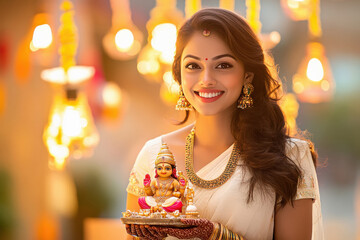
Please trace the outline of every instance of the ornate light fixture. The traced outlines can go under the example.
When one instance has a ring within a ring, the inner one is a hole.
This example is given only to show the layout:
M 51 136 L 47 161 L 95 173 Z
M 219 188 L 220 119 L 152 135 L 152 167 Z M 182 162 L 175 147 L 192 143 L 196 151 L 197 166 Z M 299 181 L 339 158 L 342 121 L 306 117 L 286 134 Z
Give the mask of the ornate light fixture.
M 164 73 L 170 70 L 175 52 L 176 35 L 177 27 L 182 21 L 183 19 L 182 13 L 176 9 L 176 0 L 157 0 L 157 5 L 150 11 L 150 20 L 148 21 L 146 26 L 148 31 L 148 43 L 139 54 L 137 67 L 139 72 L 144 75 L 147 79 L 158 82 L 162 80 Z
M 111 57 L 115 59 L 127 60 L 135 57 L 140 51 L 143 39 L 143 35 L 142 34 L 131 20 L 131 13 L 128 0 L 110 0 L 113 15 L 112 16 L 112 26 L 110 30 L 103 39 L 103 44 L 104 48 L 109 55 Z
M 293 89 L 300 101 L 314 103 L 324 102 L 331 100 L 333 95 L 335 86 L 330 67 L 325 52 L 323 45 L 321 44 L 319 40 L 322 34 L 319 13 L 320 13 L 319 0 L 312 0 L 312 11 L 309 17 L 309 31 L 311 40 L 307 45 L 306 57 L 302 61 L 297 72 L 293 77 Z
M 138 71 L 145 76 L 148 80 L 162 83 L 160 95 L 164 102 L 170 104 L 176 103 L 176 99 L 178 98 L 178 92 L 173 91 L 176 84 L 171 75 L 171 66 L 175 53 L 175 48 L 177 33 L 177 28 L 183 20 L 183 16 L 182 12 L 176 9 L 176 0 L 157 0 L 157 5 L 150 11 L 150 20 L 148 21 L 146 26 L 148 31 L 148 43 L 139 54 L 137 66 Z M 187 1 L 185 6 L 188 15 L 194 13 L 200 2 L 196 0 L 192 1 Z
M 45 128 L 43 137 L 51 158 L 49 162 L 49 167 L 55 169 L 64 169 L 67 159 L 71 158 L 80 158 L 90 155 L 92 150 L 98 143 L 99 137 L 94 124 L 86 96 L 81 90 L 81 86 L 94 75 L 94 71 L 93 67 L 79 66 L 75 66 L 75 57 L 77 49 L 77 38 L 76 27 L 73 21 L 73 7 L 70 1 L 64 0 L 61 7 L 64 12 L 61 17 L 61 25 L 59 30 L 60 44 L 60 49 L 59 47 L 61 67 L 54 68 L 45 70 L 41 73 L 41 77 L 55 86 L 57 91 L 50 112 L 49 122 Z

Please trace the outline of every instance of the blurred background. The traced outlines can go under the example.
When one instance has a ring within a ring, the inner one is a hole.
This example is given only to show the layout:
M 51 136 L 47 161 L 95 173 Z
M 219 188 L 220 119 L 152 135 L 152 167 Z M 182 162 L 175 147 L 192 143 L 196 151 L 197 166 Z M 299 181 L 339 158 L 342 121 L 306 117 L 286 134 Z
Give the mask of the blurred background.
M 126 206 L 126 188 L 132 166 L 139 151 L 147 140 L 178 128 L 174 123 L 185 116 L 174 109 L 178 96 L 178 87 L 173 81 L 170 68 L 173 55 L 176 28 L 196 11 L 205 7 L 221 7 L 233 10 L 245 17 L 262 39 L 264 48 L 269 50 L 272 54 L 285 90 L 282 106 L 291 129 L 307 130 L 318 151 L 321 165 L 318 171 L 324 226 L 326 239 L 360 239 L 360 106 L 360 55 L 359 0 L 249 0 L 245 1 L 205 0 L 75 0 L 71 2 L 58 0 L 0 0 L 0 239 L 67 239 L 123 239 L 119 219 Z

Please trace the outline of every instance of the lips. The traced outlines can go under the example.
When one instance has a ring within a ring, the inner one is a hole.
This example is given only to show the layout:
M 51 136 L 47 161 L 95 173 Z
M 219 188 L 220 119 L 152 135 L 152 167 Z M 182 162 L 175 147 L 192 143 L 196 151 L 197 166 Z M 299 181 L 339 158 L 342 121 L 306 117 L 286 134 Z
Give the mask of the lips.
M 198 91 L 194 91 L 196 95 L 202 102 L 207 103 L 213 102 L 219 99 L 224 93 L 224 91 L 213 89 L 202 89 Z

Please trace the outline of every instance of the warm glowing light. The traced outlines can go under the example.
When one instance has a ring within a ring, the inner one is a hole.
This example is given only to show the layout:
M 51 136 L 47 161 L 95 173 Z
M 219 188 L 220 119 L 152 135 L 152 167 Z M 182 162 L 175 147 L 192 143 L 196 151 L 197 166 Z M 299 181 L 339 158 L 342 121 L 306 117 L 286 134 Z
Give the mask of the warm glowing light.
M 174 51 L 164 52 L 161 53 L 160 57 L 160 61 L 163 63 L 171 65 L 174 60 L 175 53 L 175 49 Z
M 321 88 L 325 91 L 329 91 L 330 87 L 330 85 L 328 81 L 324 80 L 321 82 Z
M 163 80 L 164 82 L 161 87 L 160 91 L 160 95 L 164 102 L 170 105 L 172 105 L 176 103 L 178 99 L 179 95 L 180 86 L 179 85 L 173 78 L 172 73 L 171 71 L 168 71 L 163 74 Z
M 246 19 L 248 20 L 249 24 L 253 30 L 256 34 L 260 34 L 262 25 L 260 21 L 260 0 L 246 0 Z
M 120 89 L 117 84 L 110 82 L 104 86 L 102 93 L 102 98 L 105 106 L 108 107 L 118 107 L 121 103 L 121 93 Z
M 44 134 L 44 141 L 47 146 L 49 153 L 54 160 L 50 163 L 57 169 L 61 169 L 61 166 L 66 163 L 66 159 L 72 155 L 76 151 L 83 156 L 87 155 L 91 149 L 97 145 L 99 139 L 85 95 L 79 92 L 76 99 L 69 100 L 61 95 L 57 95 L 52 106 L 48 124 L 45 129 Z
M 62 126 L 62 130 L 64 134 L 70 137 L 73 137 L 78 136 L 82 134 L 82 123 L 81 119 L 80 112 L 72 106 L 66 106 L 64 111 L 63 113 Z
M 297 133 L 297 128 L 296 119 L 298 115 L 299 105 L 295 95 L 291 93 L 288 93 L 282 98 L 280 102 L 280 106 L 283 112 L 288 129 L 290 135 L 293 136 Z
M 303 92 L 304 90 L 304 85 L 300 82 L 295 82 L 293 86 L 293 89 L 295 93 L 299 94 Z
M 34 47 L 40 49 L 47 48 L 52 42 L 52 34 L 51 27 L 47 24 L 43 24 L 38 26 L 34 29 L 34 31 L 32 41 Z
M 69 68 L 67 74 L 65 73 L 64 68 L 60 67 L 49 69 L 43 70 L 41 74 L 41 78 L 46 81 L 53 83 L 62 84 L 78 84 L 90 79 L 94 74 L 95 71 L 93 67 L 85 66 L 74 66 Z
M 310 42 L 307 46 L 307 52 L 305 57 L 302 61 L 296 73 L 293 77 L 293 89 L 297 96 L 299 100 L 305 102 L 316 103 L 328 101 L 332 98 L 334 91 L 335 86 L 334 82 L 332 78 L 331 70 L 329 64 L 325 55 L 324 47 L 320 43 L 316 42 Z
M 137 66 L 138 71 L 142 74 L 154 74 L 159 71 L 160 67 L 160 65 L 157 61 L 153 60 L 148 60 L 150 61 L 140 61 Z
M 201 0 L 185 0 L 185 16 L 187 19 L 189 18 L 195 13 L 201 9 Z M 220 6 L 221 4 L 221 0 L 220 1 Z
M 273 48 L 280 42 L 281 38 L 280 33 L 276 31 L 274 31 L 268 34 L 260 34 L 260 38 L 262 43 L 263 48 L 266 49 L 271 49 Z
M 33 41 L 31 41 L 29 46 L 31 51 L 34 52 L 38 51 L 39 49 L 40 48 L 36 48 L 33 43 Z
M 115 42 L 117 47 L 119 51 L 124 52 L 128 51 L 130 49 L 134 42 L 134 36 L 132 32 L 128 29 L 122 29 L 118 31 L 115 36 Z
M 174 24 L 168 23 L 164 23 L 156 26 L 152 32 L 151 46 L 156 50 L 162 52 L 173 52 L 175 51 L 175 47 L 177 32 L 176 26 Z
M 278 33 L 280 32 L 274 31 L 270 33 L 270 37 L 271 41 L 275 43 L 276 44 L 278 44 L 280 42 L 281 38 L 280 34 Z
M 162 82 L 163 74 L 171 69 L 171 65 L 174 58 L 176 46 L 177 28 L 183 21 L 183 13 L 176 8 L 176 0 L 157 0 L 156 5 L 150 12 L 150 18 L 146 25 L 149 38 L 148 44 L 141 51 L 138 58 L 138 70 L 148 81 Z M 186 1 L 185 6 L 187 14 L 191 14 L 199 5 L 202 1 L 196 0 Z
M 112 19 L 111 27 L 108 33 L 106 33 L 102 40 L 102 43 L 105 51 L 111 58 L 115 59 L 124 60 L 128 60 L 134 58 L 138 54 L 141 49 L 143 38 L 143 34 L 135 25 L 132 20 L 130 6 L 130 0 L 109 0 L 110 5 L 112 14 L 111 20 Z
M 306 74 L 309 79 L 313 81 L 317 82 L 322 80 L 324 76 L 324 71 L 321 63 L 319 59 L 315 58 L 311 58 L 309 62 L 307 68 Z
M 286 13 L 288 14 L 290 18 L 297 21 L 304 20 L 308 19 L 310 15 L 312 9 L 311 4 L 311 0 L 281 0 L 281 4 Z

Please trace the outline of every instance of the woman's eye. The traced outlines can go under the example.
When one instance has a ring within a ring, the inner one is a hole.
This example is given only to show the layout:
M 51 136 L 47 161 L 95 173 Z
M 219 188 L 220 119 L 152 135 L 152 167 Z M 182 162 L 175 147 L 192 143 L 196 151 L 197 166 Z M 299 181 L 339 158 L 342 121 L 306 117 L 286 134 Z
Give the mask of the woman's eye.
M 166 168 L 166 171 L 170 171 L 171 169 L 170 168 Z
M 188 69 L 200 69 L 200 66 L 198 64 L 194 63 L 190 63 L 186 65 L 185 68 Z
M 158 167 L 157 170 L 161 171 L 163 169 L 160 167 Z
M 227 63 L 222 63 L 216 66 L 217 69 L 225 69 L 230 68 L 233 66 L 231 64 Z

